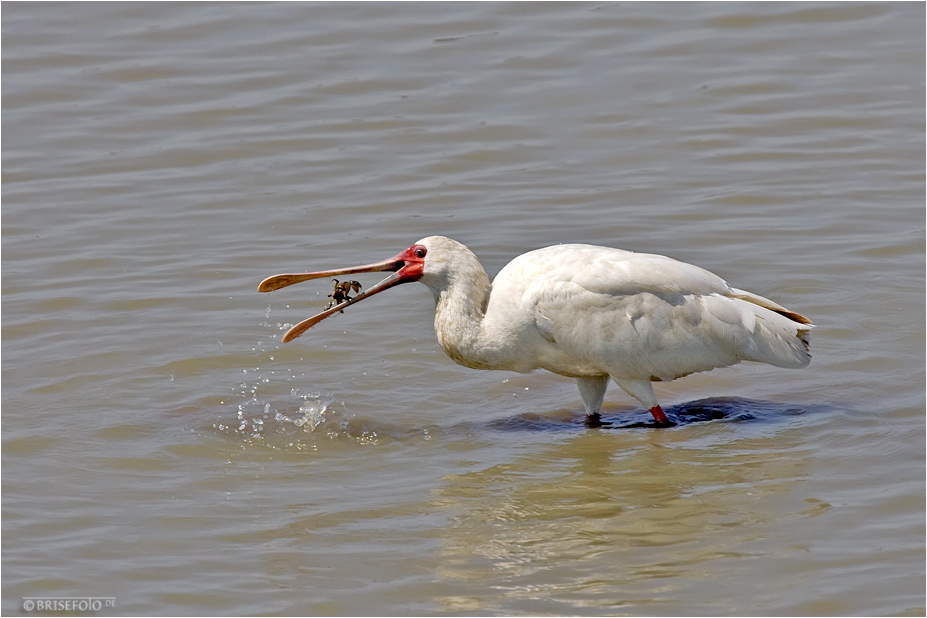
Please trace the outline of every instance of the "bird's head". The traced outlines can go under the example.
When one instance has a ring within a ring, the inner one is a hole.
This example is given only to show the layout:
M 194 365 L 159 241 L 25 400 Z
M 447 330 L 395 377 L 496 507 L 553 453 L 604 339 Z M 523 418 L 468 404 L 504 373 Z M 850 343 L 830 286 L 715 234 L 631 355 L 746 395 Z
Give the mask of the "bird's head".
M 430 236 L 419 241 L 412 247 L 419 246 L 426 250 L 426 256 L 423 270 L 419 281 L 428 287 L 433 293 L 437 302 L 441 294 L 459 283 L 465 283 L 465 279 L 476 279 L 488 281 L 482 266 L 475 254 L 465 245 L 452 239 L 441 236 Z

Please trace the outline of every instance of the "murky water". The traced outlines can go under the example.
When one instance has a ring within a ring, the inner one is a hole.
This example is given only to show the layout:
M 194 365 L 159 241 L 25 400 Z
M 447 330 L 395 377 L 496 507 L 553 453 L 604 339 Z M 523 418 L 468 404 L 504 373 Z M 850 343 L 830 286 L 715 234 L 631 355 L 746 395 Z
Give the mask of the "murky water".
M 3 5 L 2 441 L 3 612 L 22 613 L 25 597 L 115 596 L 112 614 L 191 614 L 570 614 L 872 614 L 923 615 L 925 515 L 925 13 L 924 4 L 428 4 L 78 4 Z M 491 275 L 523 251 L 560 242 L 585 242 L 665 254 L 694 263 L 815 319 L 813 363 L 801 372 L 748 364 L 658 385 L 656 392 L 680 426 L 662 431 L 615 385 L 606 397 L 605 428 L 587 429 L 574 382 L 551 375 L 478 372 L 453 365 L 434 340 L 431 295 L 422 285 L 403 286 L 352 308 L 286 346 L 279 342 L 287 327 L 325 306 L 331 283 L 322 280 L 262 296 L 255 287 L 268 274 L 379 261 L 434 233 L 470 245 Z

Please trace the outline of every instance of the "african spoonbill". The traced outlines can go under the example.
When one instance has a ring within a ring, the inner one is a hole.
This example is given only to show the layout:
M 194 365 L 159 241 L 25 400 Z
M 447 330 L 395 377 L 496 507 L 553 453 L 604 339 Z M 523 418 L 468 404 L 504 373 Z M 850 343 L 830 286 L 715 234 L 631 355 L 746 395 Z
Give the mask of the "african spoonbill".
M 539 368 L 576 379 L 589 423 L 596 426 L 609 378 L 649 409 L 658 425 L 672 426 L 658 402 L 651 384 L 750 360 L 788 368 L 802 368 L 810 362 L 809 337 L 813 325 L 809 319 L 759 295 L 730 287 L 723 279 L 701 268 L 662 256 L 582 244 L 557 245 L 530 251 L 511 260 L 491 282 L 474 253 L 461 243 L 445 237 L 431 235 L 386 261 L 359 266 L 307 273 L 275 275 L 261 282 L 259 291 L 268 292 L 307 280 L 378 271 L 393 272 L 378 284 L 292 327 L 281 340 L 288 343 L 321 320 L 381 291 L 403 283 L 419 281 L 431 290 L 436 301 L 435 328 L 440 347 L 457 363 L 470 368 L 528 372 Z

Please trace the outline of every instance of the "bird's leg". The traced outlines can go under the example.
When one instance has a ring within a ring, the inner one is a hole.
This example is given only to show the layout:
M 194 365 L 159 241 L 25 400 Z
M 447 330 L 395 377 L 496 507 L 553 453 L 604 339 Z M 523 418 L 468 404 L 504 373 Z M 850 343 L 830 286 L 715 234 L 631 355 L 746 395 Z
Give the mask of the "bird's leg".
M 649 410 L 653 416 L 657 425 L 667 427 L 675 425 L 675 423 L 669 420 L 662 409 L 659 405 L 649 409 Z
M 658 403 L 650 380 L 637 380 L 621 379 L 615 378 L 615 382 L 630 395 L 642 402 L 648 409 L 653 416 L 657 425 L 667 427 L 675 425 L 675 423 L 669 420 Z
M 608 383 L 608 375 L 603 376 L 583 377 L 577 378 L 577 384 L 584 403 L 585 410 L 587 415 L 586 424 L 591 427 L 600 427 L 602 423 L 599 412 L 603 402 Z

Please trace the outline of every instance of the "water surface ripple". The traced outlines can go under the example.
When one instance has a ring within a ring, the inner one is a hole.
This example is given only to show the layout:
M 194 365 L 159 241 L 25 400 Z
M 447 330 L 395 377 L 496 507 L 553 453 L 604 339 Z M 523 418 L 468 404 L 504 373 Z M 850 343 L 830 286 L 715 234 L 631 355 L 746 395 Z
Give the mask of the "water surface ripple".
M 925 8 L 923 4 L 474 3 L 470 4 L 11 4 L 3 5 L 2 448 L 3 614 L 18 615 L 27 596 L 115 596 L 105 615 L 924 615 L 925 464 Z M 677 427 L 659 431 L 617 386 L 607 393 L 603 429 L 586 428 L 576 385 L 555 375 L 475 372 L 452 364 L 435 342 L 432 295 L 422 286 L 403 286 L 331 319 L 290 345 L 279 343 L 285 329 L 325 306 L 331 283 L 313 282 L 264 296 L 255 287 L 268 274 L 382 260 L 433 233 L 469 244 L 492 275 L 519 253 L 552 243 L 583 242 L 664 254 L 699 265 L 815 319 L 812 365 L 801 372 L 749 364 L 656 386 Z

